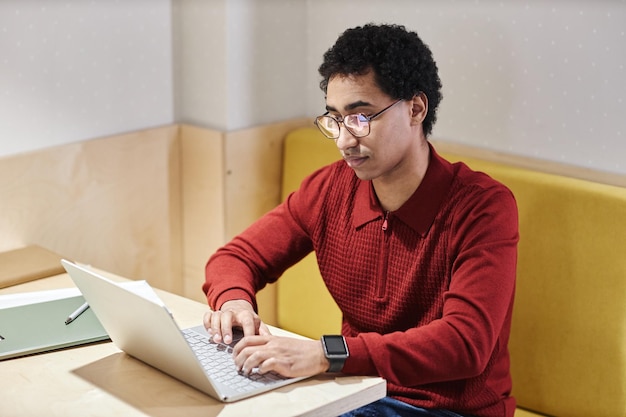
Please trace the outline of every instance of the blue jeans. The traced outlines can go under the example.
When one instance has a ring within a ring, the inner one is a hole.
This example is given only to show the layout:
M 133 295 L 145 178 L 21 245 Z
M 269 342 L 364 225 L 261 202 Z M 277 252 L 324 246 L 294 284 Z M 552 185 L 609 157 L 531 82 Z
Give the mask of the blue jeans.
M 431 417 L 464 417 L 459 414 L 445 410 L 428 410 L 416 407 L 398 400 L 388 397 L 382 399 L 349 412 L 341 415 L 340 417 L 414 417 L 418 416 Z

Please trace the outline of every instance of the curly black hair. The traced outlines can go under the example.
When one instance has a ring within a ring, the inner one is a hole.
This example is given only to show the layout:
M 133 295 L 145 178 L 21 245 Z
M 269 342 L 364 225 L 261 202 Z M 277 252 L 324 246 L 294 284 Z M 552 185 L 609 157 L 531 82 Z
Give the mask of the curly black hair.
M 436 112 L 442 97 L 440 80 L 436 63 L 429 48 L 415 32 L 407 31 L 405 27 L 400 25 L 376 25 L 372 23 L 349 29 L 339 36 L 335 44 L 324 55 L 324 60 L 318 70 L 323 78 L 319 87 L 326 93 L 330 78 L 336 75 L 363 75 L 372 70 L 379 88 L 386 94 L 395 99 L 410 100 L 422 91 L 428 99 L 428 112 L 423 123 L 424 135 L 429 135 L 436 120 Z

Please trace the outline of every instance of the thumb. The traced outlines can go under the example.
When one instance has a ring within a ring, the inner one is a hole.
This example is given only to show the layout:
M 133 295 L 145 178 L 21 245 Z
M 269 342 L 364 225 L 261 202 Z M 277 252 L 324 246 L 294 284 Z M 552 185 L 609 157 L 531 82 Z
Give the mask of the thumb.
M 272 335 L 271 334 L 271 333 L 268 326 L 263 322 L 261 322 L 259 328 L 259 335 L 266 336 Z

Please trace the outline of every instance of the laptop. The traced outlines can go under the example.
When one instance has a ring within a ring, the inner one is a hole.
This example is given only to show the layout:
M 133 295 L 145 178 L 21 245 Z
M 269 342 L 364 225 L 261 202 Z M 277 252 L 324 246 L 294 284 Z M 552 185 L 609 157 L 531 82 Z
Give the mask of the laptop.
M 90 268 L 62 259 L 62 264 L 117 347 L 128 354 L 205 393 L 222 402 L 232 402 L 275 389 L 298 381 L 305 378 L 286 378 L 274 373 L 261 374 L 253 372 L 249 377 L 238 372 L 232 357 L 232 346 L 242 337 L 241 333 L 234 337 L 235 341 L 230 345 L 219 344 L 211 341 L 203 325 L 184 329 L 180 329 L 169 310 L 146 283 L 146 287 L 150 289 L 151 295 L 140 294 L 122 286 L 97 273 Z

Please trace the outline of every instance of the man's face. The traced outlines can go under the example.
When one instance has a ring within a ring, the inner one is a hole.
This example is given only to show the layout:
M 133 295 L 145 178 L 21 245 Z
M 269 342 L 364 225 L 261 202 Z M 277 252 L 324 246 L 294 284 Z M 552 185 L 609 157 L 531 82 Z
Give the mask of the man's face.
M 413 107 L 412 101 L 402 101 L 370 122 L 370 135 L 357 139 L 341 124 L 340 135 L 336 143 L 344 159 L 360 179 L 386 181 L 402 180 L 402 176 L 407 175 L 413 170 L 411 165 L 416 161 L 416 152 L 420 152 L 420 137 L 421 125 L 417 127 L 412 117 Z M 362 113 L 367 116 L 371 116 L 393 103 L 394 99 L 382 92 L 375 82 L 373 72 L 357 76 L 336 76 L 330 79 L 327 90 L 326 106 L 331 116 L 338 118 L 344 117 L 349 114 Z

